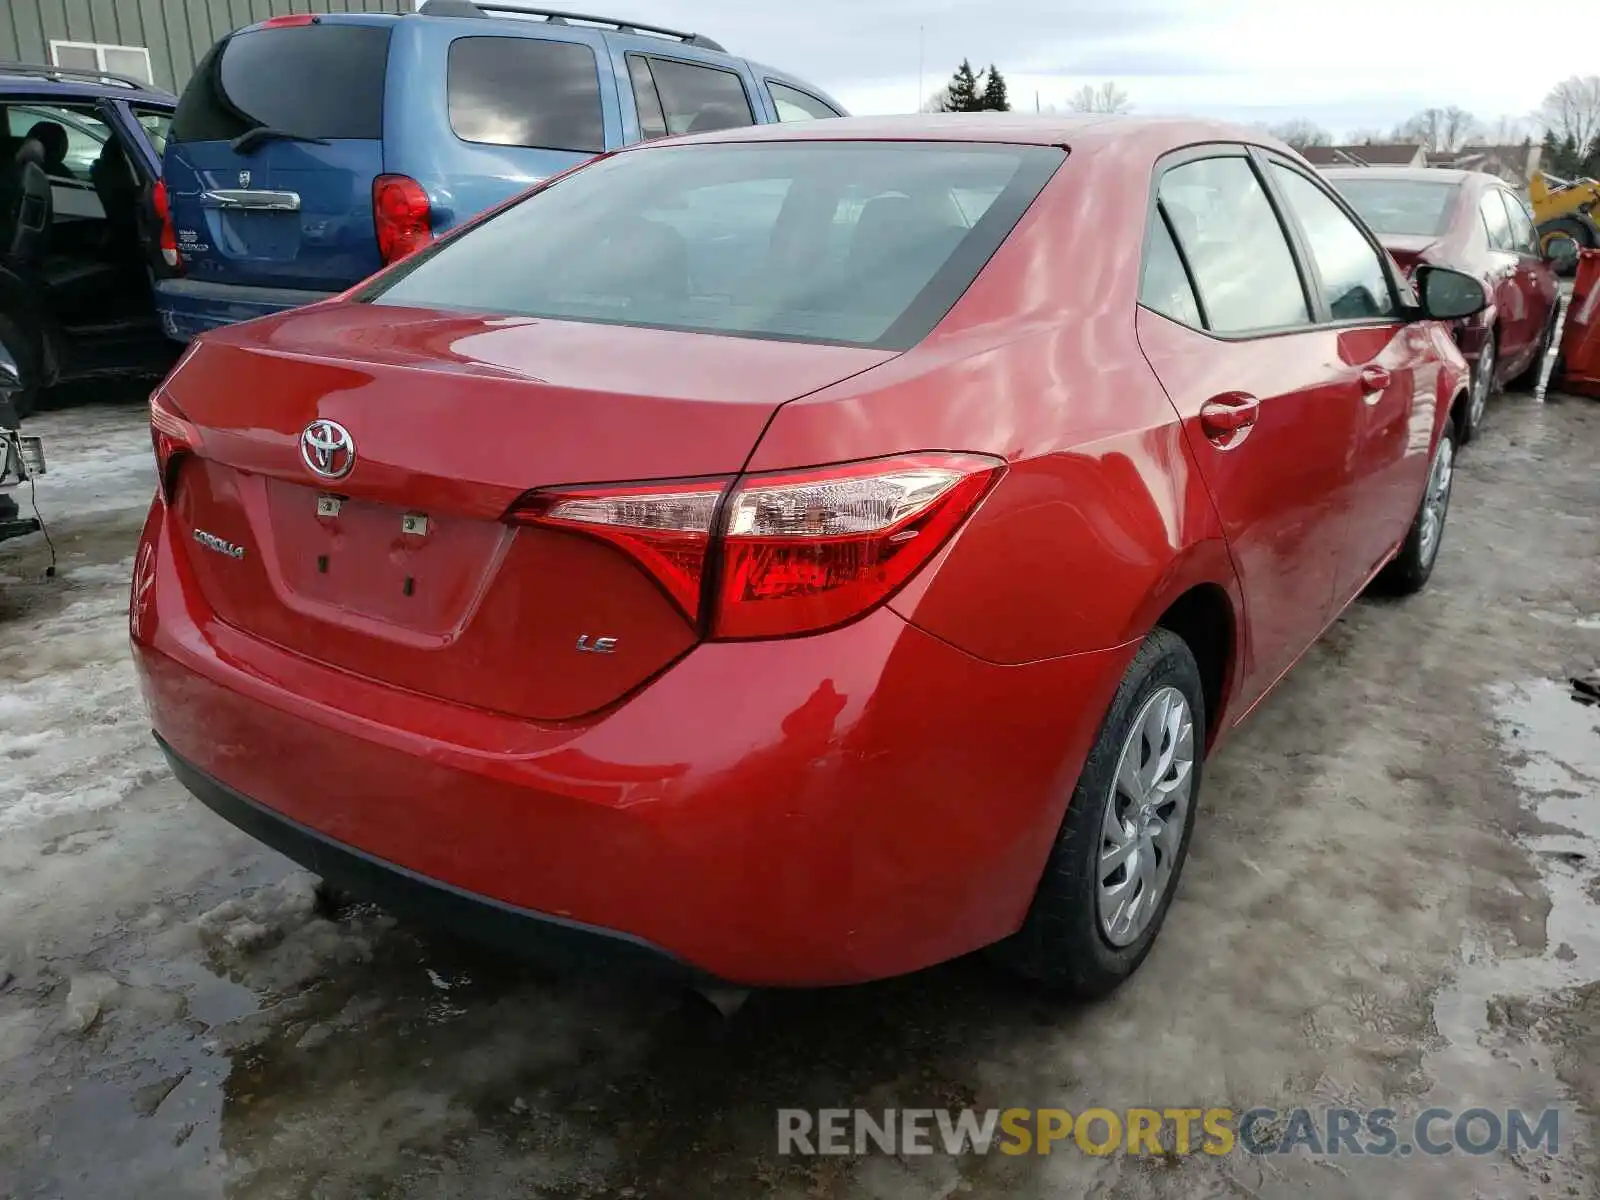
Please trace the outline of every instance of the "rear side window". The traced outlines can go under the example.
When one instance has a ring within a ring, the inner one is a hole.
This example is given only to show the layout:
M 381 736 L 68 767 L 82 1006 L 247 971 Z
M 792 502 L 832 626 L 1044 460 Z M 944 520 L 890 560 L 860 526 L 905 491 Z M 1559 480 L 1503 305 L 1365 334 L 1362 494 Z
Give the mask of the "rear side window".
M 181 99 L 168 138 L 174 142 L 230 140 L 253 128 L 267 127 L 305 138 L 340 139 L 377 139 L 382 137 L 382 116 L 390 32 L 389 27 L 326 23 L 239 32 L 223 40 L 202 60 Z
M 1141 280 L 1140 304 L 1171 319 L 1193 327 L 1201 327 L 1202 320 L 1192 287 L 1167 223 L 1164 211 L 1158 211 L 1153 223 Z
M 672 146 L 632 151 L 588 166 L 413 258 L 375 284 L 360 298 L 383 304 L 510 314 L 743 336 L 903 349 L 924 338 L 974 280 L 1066 155 L 1054 147 L 997 145 L 798 142 Z
M 752 125 L 756 121 L 741 78 L 736 72 L 669 59 L 633 55 L 629 58 L 630 72 L 645 137 L 662 136 L 650 127 L 652 117 L 658 114 L 666 134 L 696 133 Z M 653 83 L 654 99 L 649 95 Z
M 585 44 L 525 38 L 479 36 L 456 39 L 450 46 L 447 82 L 449 116 L 453 130 L 463 141 L 597 153 L 606 148 L 596 56 Z
M 1275 178 L 1287 204 L 1299 220 L 1320 278 L 1323 296 L 1333 321 L 1391 318 L 1398 310 L 1383 261 L 1364 235 L 1340 207 L 1316 185 L 1292 169 L 1274 163 Z
M 776 109 L 780 122 L 790 122 L 833 118 L 841 115 L 830 106 L 805 92 L 769 80 L 767 86 Z
M 1501 194 L 1511 221 L 1513 246 L 1521 253 L 1535 255 L 1539 253 L 1538 243 L 1528 210 L 1519 197 L 1503 192 Z
M 1513 237 L 1509 218 L 1498 189 L 1491 189 L 1482 196 L 1480 203 L 1480 210 L 1490 246 L 1499 250 L 1510 251 L 1514 249 Z
M 1222 157 L 1189 162 L 1165 172 L 1160 185 L 1160 200 L 1190 265 L 1211 330 L 1232 333 L 1306 325 L 1311 319 L 1299 274 L 1280 223 L 1251 165 L 1244 157 Z

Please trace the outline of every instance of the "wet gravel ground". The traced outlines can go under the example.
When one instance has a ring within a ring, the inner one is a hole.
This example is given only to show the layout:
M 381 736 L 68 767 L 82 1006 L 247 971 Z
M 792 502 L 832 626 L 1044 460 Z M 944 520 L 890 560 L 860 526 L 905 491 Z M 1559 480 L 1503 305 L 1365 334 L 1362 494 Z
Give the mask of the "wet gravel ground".
M 144 413 L 136 405 L 75 407 L 35 418 L 53 462 L 38 494 L 61 555 L 54 580 L 39 538 L 0 548 L 0 1197 L 84 1198 L 742 1197 L 1596 1196 L 1600 1175 L 1590 1136 L 1600 1091 L 1600 709 L 1575 702 L 1568 679 L 1600 670 L 1600 402 L 1499 398 L 1481 440 L 1463 453 L 1442 559 L 1429 591 L 1404 603 L 1363 601 L 1341 620 L 1210 767 L 1193 851 L 1174 912 L 1145 969 L 1113 999 L 1089 1008 L 1063 1007 L 968 960 L 881 986 L 756 996 L 730 1020 L 675 990 L 555 978 L 364 908 L 330 904 L 310 879 L 187 799 L 149 745 L 125 649 L 126 575 L 151 483 Z M 1065 1142 L 1053 1155 L 779 1157 L 777 1108 L 966 1106 L 1389 1106 L 1409 1115 L 1431 1106 L 1562 1108 L 1560 1152 L 1422 1157 L 1087 1156 Z

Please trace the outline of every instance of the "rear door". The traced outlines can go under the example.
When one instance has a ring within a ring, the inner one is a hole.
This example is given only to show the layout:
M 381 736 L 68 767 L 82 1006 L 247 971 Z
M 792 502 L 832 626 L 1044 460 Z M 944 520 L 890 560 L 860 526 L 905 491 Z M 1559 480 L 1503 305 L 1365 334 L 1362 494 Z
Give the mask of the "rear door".
M 1499 331 L 1499 367 L 1496 373 L 1503 378 L 1507 375 L 1506 367 L 1526 357 L 1531 343 L 1541 330 L 1530 333 L 1531 318 L 1527 299 L 1518 283 L 1519 260 L 1510 218 L 1500 188 L 1487 188 L 1480 197 L 1479 210 L 1488 240 L 1489 280 L 1493 291 Z
M 1507 362 L 1508 371 L 1525 369 L 1543 344 L 1542 337 L 1552 320 L 1559 293 L 1559 286 L 1553 271 L 1543 257 L 1531 217 L 1523 201 L 1513 193 L 1503 190 L 1499 193 L 1506 206 L 1511 223 L 1512 243 L 1517 260 L 1516 271 L 1516 286 L 1522 302 L 1526 307 L 1531 342 L 1527 348 L 1527 357 L 1516 363 Z
M 637 138 L 642 140 L 752 125 L 768 119 L 755 88 L 753 78 L 737 63 L 698 56 L 689 48 L 672 47 L 670 51 L 636 48 L 645 39 L 625 36 L 614 38 L 632 94 L 637 123 Z
M 1426 327 L 1405 321 L 1395 284 L 1381 248 L 1322 184 L 1292 163 L 1270 155 L 1269 176 L 1300 239 L 1319 321 L 1325 322 L 1335 348 L 1340 400 L 1358 416 L 1359 438 L 1341 509 L 1348 514 L 1348 534 L 1335 591 L 1336 610 L 1355 596 L 1406 535 L 1422 493 L 1433 443 L 1438 364 Z
M 1252 704 L 1316 638 L 1329 619 L 1347 534 L 1347 501 L 1361 429 L 1361 405 L 1355 396 L 1337 333 L 1319 325 L 1290 240 L 1253 162 L 1242 146 L 1209 146 L 1165 160 L 1149 229 L 1137 329 L 1140 345 L 1181 418 L 1189 443 L 1216 504 L 1245 596 L 1248 644 L 1242 695 Z
M 168 138 L 164 170 L 179 247 L 191 279 L 317 291 L 339 291 L 381 267 L 372 211 L 372 180 L 383 171 L 383 111 L 392 21 L 306 17 L 281 19 L 229 35 L 202 60 L 181 99 Z

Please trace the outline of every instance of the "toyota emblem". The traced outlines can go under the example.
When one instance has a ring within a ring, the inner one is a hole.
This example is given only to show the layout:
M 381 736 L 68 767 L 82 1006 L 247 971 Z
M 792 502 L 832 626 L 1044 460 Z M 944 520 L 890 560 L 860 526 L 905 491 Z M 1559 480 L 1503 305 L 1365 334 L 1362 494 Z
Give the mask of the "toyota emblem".
M 249 188 L 251 183 L 252 176 L 250 171 L 243 170 L 238 173 L 238 185 L 242 188 Z
M 321 419 L 309 424 L 301 435 L 301 451 L 304 462 L 317 475 L 326 479 L 339 479 L 349 474 L 355 464 L 356 452 L 353 438 L 343 426 L 331 420 Z

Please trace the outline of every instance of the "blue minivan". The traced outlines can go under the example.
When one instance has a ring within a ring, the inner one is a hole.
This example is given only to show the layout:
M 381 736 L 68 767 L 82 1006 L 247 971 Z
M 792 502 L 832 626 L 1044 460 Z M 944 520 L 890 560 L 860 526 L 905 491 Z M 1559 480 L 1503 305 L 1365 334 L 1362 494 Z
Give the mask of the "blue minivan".
M 181 98 L 167 140 L 163 163 L 167 228 L 162 235 L 177 274 L 157 281 L 157 304 L 166 334 L 183 342 L 209 328 L 312 302 L 347 289 L 451 226 L 598 152 L 650 138 L 743 125 L 841 116 L 845 110 L 821 90 L 788 74 L 732 56 L 707 37 L 626 20 L 450 0 L 427 0 L 415 14 L 294 14 L 267 20 L 224 37 L 202 60 Z

